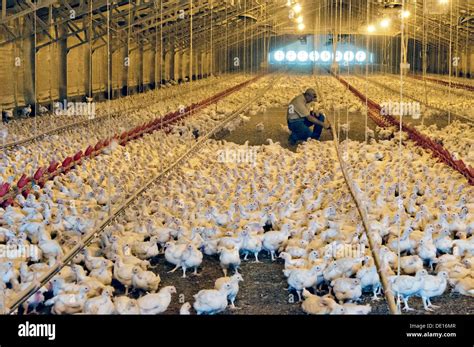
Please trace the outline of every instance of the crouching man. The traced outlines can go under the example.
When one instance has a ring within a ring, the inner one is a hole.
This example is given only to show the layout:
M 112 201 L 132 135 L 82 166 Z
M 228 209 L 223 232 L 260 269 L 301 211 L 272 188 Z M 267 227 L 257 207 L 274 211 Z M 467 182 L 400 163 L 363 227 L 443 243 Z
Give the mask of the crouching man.
M 291 101 L 288 107 L 287 116 L 288 127 L 291 132 L 289 139 L 290 145 L 295 145 L 299 140 L 304 141 L 310 138 L 319 140 L 323 129 L 330 129 L 331 127 L 330 123 L 322 113 L 317 114 L 311 111 L 309 105 L 313 102 L 317 100 L 317 95 L 313 88 L 309 88 L 304 93 L 297 96 Z M 313 129 L 311 130 L 312 125 Z

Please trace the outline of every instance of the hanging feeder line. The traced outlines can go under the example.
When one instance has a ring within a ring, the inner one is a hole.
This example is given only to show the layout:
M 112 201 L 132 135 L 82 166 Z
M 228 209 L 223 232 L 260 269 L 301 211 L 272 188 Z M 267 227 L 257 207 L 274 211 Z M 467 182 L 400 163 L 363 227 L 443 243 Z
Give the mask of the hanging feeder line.
M 370 233 L 370 224 L 366 209 L 364 209 L 360 199 L 357 194 L 352 180 L 350 177 L 349 172 L 344 161 L 339 144 L 339 139 L 334 128 L 332 126 L 333 144 L 334 144 L 341 169 L 344 179 L 358 211 L 361 219 L 373 258 L 383 289 L 384 295 L 387 301 L 391 314 L 400 314 L 400 313 L 395 302 L 394 296 L 385 272 L 381 268 L 382 261 L 380 260 L 379 250 Z
M 65 131 L 71 129 L 75 127 L 84 125 L 87 126 L 93 123 L 97 123 L 104 120 L 108 120 L 109 114 L 104 114 L 91 119 L 87 119 L 76 122 L 71 123 L 52 129 L 46 131 L 42 133 L 26 138 L 12 142 L 0 145 L 0 149 L 4 150 L 10 148 L 14 147 L 38 140 L 46 136 Z M 137 106 L 132 106 L 116 112 L 111 113 L 109 117 L 115 117 L 122 116 L 124 112 L 129 113 L 139 110 L 143 109 L 144 107 L 142 104 Z M 158 104 L 164 100 L 166 100 L 176 96 L 175 94 L 165 96 L 162 100 L 147 105 L 146 107 L 151 107 Z M 212 83 L 212 81 L 208 81 L 206 82 Z
M 414 141 L 418 145 L 424 148 L 432 151 L 433 155 L 449 166 L 463 175 L 468 181 L 470 185 L 474 185 L 474 167 L 466 165 L 463 160 L 455 160 L 450 152 L 440 144 L 436 142 L 429 137 L 421 133 L 417 129 L 405 124 L 401 125 L 402 130 L 408 133 L 410 139 Z M 377 103 L 367 98 L 348 82 L 339 76 L 332 74 L 337 79 L 363 101 L 367 100 L 369 107 L 369 115 L 374 121 L 378 125 L 383 127 L 392 126 L 400 127 L 400 121 L 389 115 L 383 116 L 380 114 L 381 106 Z
M 397 307 L 393 293 L 390 287 L 389 282 L 384 271 L 382 271 L 381 265 L 382 263 L 379 254 L 379 250 L 370 233 L 370 224 L 366 209 L 364 209 L 361 200 L 358 196 L 354 187 L 354 184 L 350 176 L 339 145 L 339 138 L 335 129 L 331 126 L 331 130 L 333 137 L 333 142 L 344 179 L 360 216 L 369 245 L 377 272 L 380 278 L 386 300 L 391 314 L 398 315 L 400 312 Z M 316 78 L 316 85 L 318 93 L 321 97 L 322 100 L 324 100 L 323 94 L 321 93 L 318 81 Z
M 428 103 L 427 102 L 417 98 L 410 95 L 405 94 L 404 96 L 405 98 L 410 99 L 424 105 L 429 108 L 430 108 L 439 112 L 445 112 L 445 110 L 438 107 L 432 106 Z M 379 87 L 387 90 L 393 92 L 397 92 L 398 94 L 398 90 L 396 90 L 378 81 L 377 81 L 370 79 L 369 82 Z M 474 120 L 464 116 L 451 112 L 451 115 L 461 119 L 466 122 L 471 123 L 469 124 L 474 124 Z
M 337 79 L 354 94 L 360 98 L 364 103 L 367 102 L 368 110 L 368 115 L 378 126 L 383 127 L 387 127 L 392 126 L 390 122 L 382 116 L 380 115 L 380 111 L 381 107 L 376 103 L 370 99 L 366 98 L 364 94 L 360 92 L 348 82 L 339 76 L 331 72 L 332 75 Z
M 219 131 L 227 124 L 236 118 L 258 100 L 273 87 L 280 77 L 272 78 L 252 99 L 248 100 L 240 107 L 206 134 L 199 138 L 191 147 L 188 151 L 178 158 L 170 165 L 149 181 L 138 191 L 121 205 L 117 207 L 105 221 L 96 229 L 84 236 L 82 240 L 63 257 L 61 261 L 55 263 L 51 268 L 32 283 L 22 292 L 18 294 L 11 304 L 5 307 L 5 311 L 12 315 L 16 309 L 38 291 L 42 287 L 48 283 L 65 266 L 72 261 L 74 257 L 78 254 L 92 242 L 96 238 L 121 214 L 141 195 L 163 179 L 167 178 L 174 170 L 185 162 L 203 147 L 206 143 L 208 139 Z M 243 84 L 247 85 L 263 76 L 263 74 L 230 89 L 236 88 L 241 89 Z
M 169 113 L 162 117 L 157 118 L 132 129 L 103 140 L 99 140 L 95 146 L 89 145 L 84 152 L 80 150 L 72 156 L 67 157 L 60 163 L 53 160 L 48 167 L 39 167 L 31 178 L 23 174 L 14 187 L 7 183 L 0 185 L 0 206 L 5 207 L 11 205 L 18 194 L 22 194 L 26 197 L 35 183 L 42 187 L 45 182 L 62 173 L 65 173 L 75 166 L 81 163 L 82 160 L 87 157 L 91 158 L 100 155 L 106 148 L 112 140 L 118 140 L 120 145 L 125 146 L 128 142 L 141 136 L 162 129 L 167 133 L 170 131 L 169 126 L 174 124 L 200 110 L 238 91 L 262 78 L 265 74 L 264 73 L 235 86 L 225 90 L 197 103 L 194 103 L 181 110 Z
M 407 75 L 408 77 L 419 80 L 424 80 L 442 85 L 449 86 L 460 89 L 464 89 L 470 91 L 474 91 L 474 86 L 464 84 L 457 82 L 451 82 L 434 78 L 430 77 L 424 77 L 419 75 L 415 75 L 409 74 L 411 75 Z

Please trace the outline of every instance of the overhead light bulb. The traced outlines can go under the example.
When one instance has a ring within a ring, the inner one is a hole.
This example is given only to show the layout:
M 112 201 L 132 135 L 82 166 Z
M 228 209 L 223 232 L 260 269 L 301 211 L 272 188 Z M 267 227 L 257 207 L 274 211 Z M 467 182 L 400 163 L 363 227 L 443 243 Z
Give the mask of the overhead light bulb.
M 301 16 L 297 17 L 296 21 L 298 22 L 296 23 L 303 23 L 303 18 L 304 17 Z
M 390 25 L 390 19 L 386 18 L 385 18 L 380 22 L 380 26 L 383 28 L 388 28 Z
M 410 11 L 406 10 L 404 10 L 403 12 L 402 10 L 401 17 L 404 18 L 409 18 L 411 14 Z
M 438 0 L 439 4 L 445 5 L 449 3 L 449 0 Z
M 298 3 L 296 3 L 293 7 L 294 12 L 297 14 L 301 12 L 302 10 L 302 8 L 300 4 Z
M 370 33 L 374 33 L 376 31 L 376 27 L 374 25 L 370 25 L 367 27 L 367 31 Z
M 305 28 L 305 27 L 304 23 L 299 23 L 298 25 L 298 29 L 299 31 L 303 31 Z

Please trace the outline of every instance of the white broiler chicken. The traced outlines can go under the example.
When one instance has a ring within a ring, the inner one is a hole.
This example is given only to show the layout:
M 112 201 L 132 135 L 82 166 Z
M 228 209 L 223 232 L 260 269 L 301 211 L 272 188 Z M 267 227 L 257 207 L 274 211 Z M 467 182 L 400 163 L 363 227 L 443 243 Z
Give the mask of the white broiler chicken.
M 375 265 L 367 265 L 359 269 L 356 276 L 360 281 L 361 286 L 362 290 L 368 289 L 370 288 L 372 290 L 373 294 L 372 300 L 379 300 L 377 294 L 380 294 L 381 288 L 381 283 L 380 278 Z
M 219 256 L 220 264 L 224 274 L 224 276 L 227 276 L 228 270 L 232 267 L 237 274 L 238 270 L 238 269 L 241 263 L 239 252 L 238 248 L 234 247 L 230 248 L 224 247 L 220 247 L 218 251 L 220 255 Z
M 339 278 L 331 282 L 331 285 L 336 297 L 341 304 L 345 300 L 354 301 L 359 299 L 362 295 L 361 280 L 359 279 L 343 278 Z
M 414 309 L 410 308 L 408 304 L 408 299 L 412 296 L 418 294 L 422 286 L 423 282 L 423 277 L 427 275 L 427 271 L 423 269 L 418 271 L 415 276 L 404 275 L 398 276 L 395 275 L 388 278 L 392 290 L 396 295 L 400 295 L 404 302 L 404 310 L 409 311 Z
M 455 285 L 452 292 L 456 292 L 466 296 L 474 297 L 474 277 L 466 277 L 456 281 Z
M 87 296 L 90 288 L 86 286 L 82 286 L 77 294 L 60 294 L 46 301 L 45 304 L 47 306 L 53 306 L 51 310 L 52 314 L 71 314 L 83 312 L 82 311 L 85 303 L 87 299 Z
M 89 296 L 91 297 L 100 295 L 105 286 L 102 282 L 95 278 L 87 276 L 86 272 L 82 266 L 76 264 L 71 267 L 76 277 L 76 281 L 78 285 L 85 286 L 89 287 Z
M 289 290 L 294 289 L 297 293 L 299 301 L 302 299 L 301 294 L 303 289 L 315 286 L 317 282 L 318 278 L 322 271 L 322 267 L 319 265 L 315 265 L 309 269 L 302 268 L 288 269 L 282 270 L 287 277 L 287 281 L 289 285 Z
M 197 270 L 198 268 L 201 264 L 203 259 L 203 255 L 201 251 L 192 244 L 188 244 L 182 254 L 181 259 L 181 265 L 183 272 L 183 278 L 187 277 L 186 276 L 186 269 L 189 268 L 194 268 L 194 275 L 197 275 Z
M 104 259 L 101 266 L 90 271 L 89 276 L 96 279 L 100 282 L 105 285 L 111 285 L 113 276 L 111 269 L 109 268 L 110 264 L 110 260 Z
M 24 312 L 23 314 L 25 315 L 33 313 L 37 313 L 36 308 L 37 310 L 38 305 L 44 303 L 45 297 L 44 298 L 44 293 L 48 291 L 46 287 L 42 287 L 26 300 L 22 305 Z M 31 283 L 25 282 L 21 284 L 21 290 L 23 290 L 27 288 L 30 284 Z
M 435 263 L 436 262 L 437 250 L 432 240 L 428 239 L 423 239 L 421 240 L 420 240 L 418 245 L 417 252 L 420 258 L 428 262 L 431 269 L 432 271 L 433 269 L 433 263 Z
M 351 303 L 345 303 L 342 305 L 344 309 L 344 314 L 364 315 L 368 315 L 371 311 L 371 307 L 369 304 L 363 305 L 359 305 Z
M 137 300 L 129 298 L 130 297 L 125 296 L 121 296 L 119 297 L 115 297 L 114 300 L 115 311 L 117 314 L 124 315 L 130 314 L 131 315 L 136 315 L 140 313 L 140 308 L 139 308 Z
M 247 260 L 249 253 L 253 253 L 255 258 L 255 262 L 259 263 L 258 256 L 259 253 L 262 249 L 262 237 L 259 235 L 255 235 L 251 233 L 248 229 L 242 231 L 241 235 L 242 237 L 242 241 L 241 250 L 244 254 L 244 260 Z
M 415 275 L 418 271 L 423 269 L 423 260 L 417 255 L 413 255 L 411 256 L 404 256 L 400 258 L 400 266 L 404 274 L 411 275 Z
M 89 250 L 87 248 L 82 251 L 84 258 L 84 264 L 86 268 L 90 271 L 104 266 L 104 260 L 108 266 L 112 267 L 113 263 L 102 257 L 95 257 L 91 255 Z
M 151 271 L 144 271 L 139 267 L 135 266 L 132 271 L 132 275 L 131 282 L 133 287 L 136 288 L 141 289 L 147 292 L 154 293 L 158 290 L 159 285 L 161 281 L 160 275 L 157 275 Z
M 186 244 L 179 244 L 171 242 L 167 242 L 165 245 L 165 257 L 166 261 L 176 266 L 170 271 L 168 272 L 174 272 L 180 267 L 181 267 L 182 256 L 184 252 L 186 249 Z
M 266 232 L 263 236 L 263 240 L 262 244 L 264 249 L 269 252 L 271 256 L 271 260 L 274 261 L 275 259 L 275 252 L 280 248 L 283 243 L 287 241 L 290 235 L 289 228 L 289 224 L 284 230 L 276 231 L 272 231 Z
M 336 303 L 330 295 L 327 295 L 322 297 L 312 294 L 307 290 L 303 288 L 303 296 L 304 300 L 302 303 L 302 309 L 305 313 L 313 315 L 343 314 L 344 312 L 343 306 Z
M 132 248 L 131 249 L 133 254 L 139 258 L 143 260 L 151 258 L 156 256 L 160 253 L 158 247 L 159 237 L 157 236 L 152 236 L 149 241 L 139 242 L 138 241 L 132 244 Z
M 185 302 L 180 308 L 179 314 L 182 315 L 189 315 L 191 314 L 190 310 L 192 306 L 191 305 L 189 302 Z
M 231 303 L 231 307 L 234 309 L 236 308 L 234 302 L 238 293 L 239 289 L 239 282 L 244 280 L 243 279 L 241 275 L 237 273 L 230 277 L 222 277 L 216 280 L 215 283 L 215 288 L 216 290 L 220 290 L 224 285 L 225 284 L 229 283 L 231 287 L 228 293 L 228 299 Z
M 304 259 L 299 258 L 293 259 L 292 257 L 289 253 L 285 252 L 281 252 L 279 255 L 279 258 L 283 259 L 285 262 L 284 267 L 285 265 L 285 269 L 289 268 L 293 268 L 296 267 L 298 268 L 305 267 L 307 263 L 308 262 Z
M 431 304 L 430 298 L 441 295 L 445 292 L 447 284 L 448 277 L 448 273 L 445 271 L 440 271 L 436 276 L 428 275 L 424 276 L 423 279 L 422 285 L 418 294 L 422 298 L 424 309 L 428 311 L 432 311 L 432 308 L 437 308 L 437 306 Z
M 18 279 L 20 276 L 19 271 L 14 267 L 14 263 L 11 261 L 9 261 L 4 263 L 0 263 L 0 281 L 6 285 L 6 284 L 10 283 L 15 291 L 19 288 L 19 283 Z
M 168 286 L 161 289 L 158 293 L 148 294 L 138 299 L 137 302 L 140 310 L 140 314 L 159 314 L 165 312 L 171 302 L 172 294 L 176 294 L 176 288 L 173 286 Z
M 43 254 L 43 257 L 47 258 L 48 262 L 50 266 L 61 260 L 64 254 L 62 248 L 56 240 L 52 240 L 41 234 L 41 235 L 38 241 L 38 245 L 41 250 Z
M 110 297 L 113 295 L 113 287 L 108 287 L 104 288 L 101 295 L 97 297 L 91 298 L 85 302 L 83 312 L 87 314 L 109 315 L 115 313 L 115 306 Z
M 133 271 L 135 267 L 134 265 L 130 264 L 126 264 L 121 260 L 119 256 L 116 256 L 114 260 L 115 260 L 115 263 L 113 269 L 113 274 L 114 278 L 124 286 L 126 290 L 125 295 L 129 294 L 128 293 L 129 288 L 132 284 Z
M 199 316 L 204 313 L 212 315 L 223 311 L 227 308 L 228 302 L 228 296 L 233 286 L 229 283 L 224 283 L 219 290 L 214 289 L 202 290 L 194 295 L 195 301 L 193 306 Z

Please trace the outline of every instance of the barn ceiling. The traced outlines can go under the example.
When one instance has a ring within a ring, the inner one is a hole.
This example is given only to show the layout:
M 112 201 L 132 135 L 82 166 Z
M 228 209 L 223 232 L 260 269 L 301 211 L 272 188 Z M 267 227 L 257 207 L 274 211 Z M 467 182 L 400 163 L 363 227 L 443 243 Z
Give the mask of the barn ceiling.
M 287 7 L 288 0 L 146 0 L 127 1 L 107 0 L 1 0 L 2 15 L 0 21 L 1 40 L 0 45 L 34 35 L 36 26 L 38 49 L 68 37 L 73 37 L 77 39 L 70 49 L 91 42 L 94 48 L 106 45 L 109 36 L 112 51 L 125 45 L 159 45 L 161 41 L 164 47 L 173 47 L 177 50 L 189 48 L 192 42 L 194 48 L 237 44 L 255 37 L 271 36 L 298 33 L 296 21 L 290 18 L 291 7 Z M 388 35 L 395 36 L 400 34 L 400 13 L 403 0 L 299 0 L 306 27 L 300 33 L 355 34 L 366 34 L 367 25 L 388 16 L 393 19 L 390 30 L 377 32 L 373 35 Z M 449 0 L 447 5 L 438 9 L 437 0 L 405 0 L 405 8 L 411 15 L 406 19 L 408 35 L 431 43 L 446 44 L 453 42 L 459 46 L 465 46 L 472 43 L 474 36 L 474 0 Z M 20 23 L 28 23 L 32 30 L 19 30 Z

